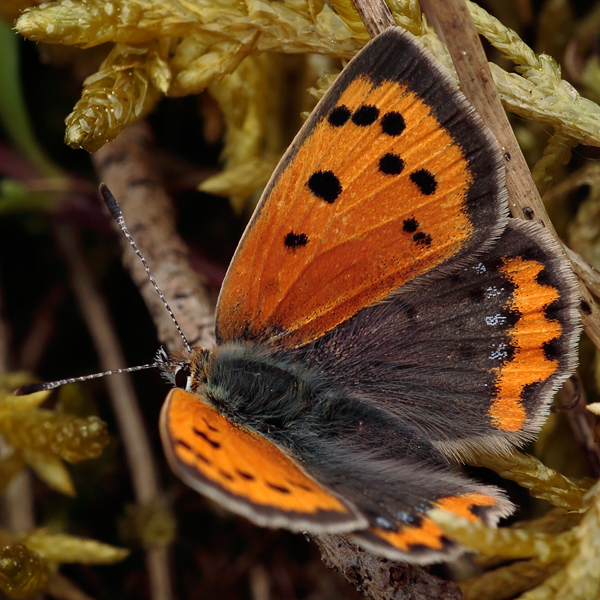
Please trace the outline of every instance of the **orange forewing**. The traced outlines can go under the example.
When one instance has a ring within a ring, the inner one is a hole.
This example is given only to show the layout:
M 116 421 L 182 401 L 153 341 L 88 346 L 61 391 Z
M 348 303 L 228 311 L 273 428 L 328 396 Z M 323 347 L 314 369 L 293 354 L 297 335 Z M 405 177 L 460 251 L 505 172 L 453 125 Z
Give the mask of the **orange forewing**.
M 324 114 L 290 162 L 284 161 L 275 175 L 270 191 L 242 242 L 226 278 L 219 300 L 217 329 L 221 340 L 246 339 L 279 339 L 282 344 L 295 347 L 316 339 L 369 305 L 456 255 L 470 237 L 473 228 L 466 211 L 466 195 L 472 179 L 461 148 L 438 122 L 430 107 L 405 86 L 391 80 L 375 85 L 366 74 L 348 84 L 336 105 L 354 111 L 362 105 L 376 106 L 381 116 L 396 111 L 403 116 L 406 127 L 400 136 L 383 135 L 381 120 L 367 127 L 357 125 L 351 120 L 342 127 L 333 127 Z M 329 203 L 314 195 L 306 184 L 312 174 L 319 171 L 332 171 L 340 181 L 342 190 L 335 202 Z M 423 168 L 435 174 L 437 185 L 435 193 L 427 195 L 411 180 L 411 174 Z M 405 164 L 398 176 L 382 173 L 379 160 L 388 154 L 400 156 Z M 284 240 L 290 234 L 306 236 L 308 242 L 301 250 L 285 247 Z M 429 243 L 414 243 L 415 230 L 405 225 L 412 220 L 419 224 L 419 232 Z
M 173 389 L 166 400 L 161 417 L 161 431 L 166 452 L 173 468 L 193 487 L 261 524 L 267 522 L 275 527 L 281 514 L 280 525 L 300 530 L 310 525 L 314 530 L 345 531 L 365 524 L 365 518 L 355 516 L 353 508 L 323 488 L 275 445 L 249 429 L 232 423 L 213 408 L 195 396 L 181 389 Z

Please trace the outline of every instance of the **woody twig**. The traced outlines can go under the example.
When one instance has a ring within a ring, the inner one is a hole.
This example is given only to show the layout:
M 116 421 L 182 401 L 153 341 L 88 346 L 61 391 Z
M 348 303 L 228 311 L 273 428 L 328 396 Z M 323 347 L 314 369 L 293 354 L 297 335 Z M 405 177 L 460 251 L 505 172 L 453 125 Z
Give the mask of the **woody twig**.
M 386 3 L 380 0 L 354 0 L 353 4 L 365 26 L 370 37 L 372 38 L 381 33 L 386 29 L 394 26 L 395 24 L 392 14 Z
M 423 567 L 388 560 L 359 548 L 346 537 L 335 535 L 324 535 L 314 539 L 320 549 L 324 563 L 329 567 L 338 571 L 366 597 L 372 600 L 462 600 L 462 594 L 458 586 L 454 583 L 432 575 Z
M 116 140 L 106 145 L 93 155 L 93 161 L 100 180 L 106 183 L 119 203 L 130 231 L 134 234 L 137 245 L 149 264 L 153 274 L 172 308 L 190 344 L 211 347 L 214 343 L 214 317 L 202 276 L 192 268 L 187 247 L 176 231 L 173 206 L 162 185 L 150 130 L 146 123 L 137 123 L 124 130 Z M 144 268 L 123 237 L 123 263 L 140 290 L 157 327 L 159 339 L 171 350 L 181 347 L 182 342 L 162 302 L 148 279 Z
M 21 469 L 8 484 L 3 497 L 3 515 L 7 529 L 15 533 L 20 533 L 33 529 L 35 525 L 35 512 L 32 489 L 31 476 L 27 470 Z M 0 374 L 6 374 L 14 365 L 10 365 L 10 329 L 3 316 L 3 299 L 0 294 Z M 7 449 L 5 440 L 0 440 L 0 452 Z

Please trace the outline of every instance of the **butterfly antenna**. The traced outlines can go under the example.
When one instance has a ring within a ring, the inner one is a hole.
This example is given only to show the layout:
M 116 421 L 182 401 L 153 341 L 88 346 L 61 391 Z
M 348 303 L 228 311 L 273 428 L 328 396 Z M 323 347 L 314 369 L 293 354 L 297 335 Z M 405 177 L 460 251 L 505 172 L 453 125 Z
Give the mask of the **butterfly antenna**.
M 36 392 L 50 390 L 61 386 L 67 384 L 86 381 L 88 380 L 116 374 L 132 372 L 148 369 L 156 368 L 164 366 L 176 365 L 180 363 L 162 363 L 157 362 L 149 364 L 121 369 L 112 370 L 74 378 L 70 378 L 49 382 L 38 383 L 26 385 L 19 388 L 14 392 L 16 396 L 28 395 Z
M 157 354 L 154 362 L 148 364 L 126 368 L 122 368 L 73 378 L 69 378 L 55 381 L 30 384 L 20 387 L 13 393 L 18 396 L 28 395 L 37 392 L 51 390 L 66 384 L 81 382 L 93 379 L 117 374 L 134 372 L 144 370 L 157 368 L 183 366 L 186 363 L 178 361 L 169 361 L 167 352 L 161 347 Z
M 141 261 L 146 271 L 148 277 L 154 288 L 158 294 L 177 329 L 182 339 L 187 351 L 191 353 L 191 348 L 172 310 L 165 297 L 153 276 L 145 259 L 132 237 L 126 225 L 120 208 L 116 200 L 105 183 L 101 183 L 99 187 L 99 191 L 109 211 L 133 249 Z

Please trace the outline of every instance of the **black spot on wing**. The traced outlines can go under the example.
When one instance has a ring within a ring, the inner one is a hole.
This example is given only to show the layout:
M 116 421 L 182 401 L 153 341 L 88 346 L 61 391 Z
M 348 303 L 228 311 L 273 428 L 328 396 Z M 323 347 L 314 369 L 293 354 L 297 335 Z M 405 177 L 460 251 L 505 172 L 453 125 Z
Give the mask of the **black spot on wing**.
M 266 485 L 270 488 L 282 494 L 290 494 L 291 490 L 290 489 L 283 486 L 278 485 L 270 483 L 271 482 L 266 482 Z
M 357 109 L 352 118 L 353 123 L 359 126 L 367 126 L 371 125 L 378 119 L 380 110 L 376 106 L 370 105 L 363 105 Z
M 548 379 L 544 379 L 543 381 L 539 381 L 535 382 L 525 385 L 521 393 L 521 399 L 526 407 L 535 405 Z
M 234 477 L 229 473 L 223 470 L 224 469 L 219 469 L 219 473 L 221 476 L 223 478 L 229 481 L 234 481 Z
M 194 451 L 194 456 L 199 460 L 205 464 L 207 465 L 211 465 L 212 463 L 212 461 L 211 461 L 201 453 L 197 451 Z
M 545 266 L 535 277 L 536 281 L 539 285 L 546 286 L 554 287 L 553 277 Z M 544 262 L 543 258 L 540 262 Z
M 339 127 L 345 124 L 349 120 L 351 116 L 351 112 L 349 108 L 344 105 L 342 105 L 333 109 L 330 113 L 328 117 L 328 121 L 331 125 L 335 127 Z
M 219 429 L 210 424 L 204 417 L 203 420 L 207 428 L 214 432 L 218 432 L 219 430 Z
M 507 357 L 506 362 L 513 362 L 516 351 L 516 347 L 510 343 L 506 345 L 506 355 Z
M 413 241 L 418 244 L 421 245 L 430 245 L 432 241 L 431 235 L 428 234 L 423 232 L 418 232 L 413 235 Z
M 179 439 L 178 439 L 174 441 L 175 445 L 177 445 L 181 446 L 187 450 L 192 451 L 193 451 L 192 447 L 184 441 Z
M 430 172 L 424 169 L 416 171 L 410 175 L 410 179 L 418 187 L 422 194 L 427 195 L 431 195 L 436 192 L 437 186 L 437 182 L 434 175 Z
M 188 444 L 182 440 L 178 439 L 173 441 L 175 446 L 180 446 L 193 453 L 196 458 L 205 464 L 209 465 L 213 463 L 201 453 L 194 449 Z
M 387 113 L 382 117 L 381 122 L 382 129 L 384 134 L 391 136 L 397 136 L 401 134 L 404 130 L 406 126 L 405 121 L 401 113 L 394 111 L 392 111 Z
M 291 249 L 295 249 L 304 246 L 308 243 L 308 237 L 305 233 L 295 234 L 294 232 L 290 232 L 285 236 L 284 241 L 285 246 Z
M 487 272 L 494 271 L 498 271 L 504 264 L 504 257 L 492 257 L 494 258 L 485 257 L 481 263 Z
M 544 316 L 547 320 L 552 321 L 561 321 L 561 316 L 564 309 L 564 303 L 563 298 L 558 298 L 544 308 Z
M 330 171 L 317 171 L 311 175 L 307 183 L 308 187 L 315 196 L 330 204 L 334 202 L 342 192 L 342 187 L 338 178 Z
M 295 487 L 309 493 L 313 493 L 314 491 L 312 488 L 306 485 L 299 482 L 293 482 L 289 481 L 286 483 L 288 483 L 293 487 Z
M 555 361 L 561 358 L 563 351 L 560 336 L 555 338 L 544 343 L 542 346 L 546 360 Z
M 404 167 L 404 162 L 401 157 L 395 154 L 391 153 L 387 153 L 380 159 L 379 164 L 379 168 L 381 172 L 387 175 L 399 175 L 403 171 Z
M 403 230 L 407 233 L 412 233 L 416 232 L 419 226 L 419 225 L 418 221 L 414 218 L 409 218 L 411 219 L 406 219 L 403 223 Z
M 505 319 L 505 323 L 507 327 L 512 328 L 515 326 L 522 316 L 519 310 L 513 308 L 510 310 L 505 310 L 502 314 Z
M 522 259 L 526 261 L 536 261 L 545 264 L 547 259 L 547 254 L 545 250 L 538 244 L 533 244 L 523 247 L 519 255 Z
M 209 438 L 207 434 L 195 428 L 192 428 L 193 432 L 199 437 L 207 442 L 215 449 L 219 449 L 222 445 L 220 443 Z
M 248 481 L 252 481 L 256 479 L 255 478 L 252 474 L 246 472 L 239 469 L 236 469 L 237 474 L 244 479 Z
M 431 235 L 427 233 L 422 231 L 418 231 L 420 225 L 418 221 L 414 218 L 410 218 L 403 221 L 403 231 L 406 233 L 413 234 L 412 239 L 416 244 L 423 245 L 429 245 L 432 243 L 432 239 Z

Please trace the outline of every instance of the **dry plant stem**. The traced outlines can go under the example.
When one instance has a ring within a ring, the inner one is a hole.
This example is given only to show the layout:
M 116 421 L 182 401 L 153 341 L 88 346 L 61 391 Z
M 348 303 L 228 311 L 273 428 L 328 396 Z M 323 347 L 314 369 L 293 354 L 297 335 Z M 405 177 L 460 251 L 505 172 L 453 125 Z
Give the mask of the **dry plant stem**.
M 271 577 L 269 573 L 262 564 L 258 564 L 250 569 L 249 574 L 249 588 L 250 586 L 252 600 L 270 600 Z
M 371 38 L 375 37 L 386 29 L 395 25 L 392 14 L 385 2 L 381 0 L 353 0 L 353 3 Z
M 35 528 L 35 517 L 32 486 L 31 475 L 27 470 L 23 469 L 16 474 L 8 484 L 4 493 L 4 510 L 6 515 L 7 529 L 15 533 L 21 533 Z
M 3 496 L 3 511 L 6 522 L 6 529 L 15 533 L 20 533 L 34 528 L 35 522 L 33 496 L 30 472 L 23 469 L 8 483 Z M 4 374 L 9 371 L 12 366 L 9 361 L 10 330 L 3 317 L 3 299 L 0 294 L 0 373 Z M 0 454 L 11 451 L 2 438 L 0 440 Z
M 54 316 L 59 306 L 63 303 L 66 294 L 63 286 L 57 284 L 42 300 L 34 317 L 33 322 L 22 343 L 19 351 L 17 363 L 20 369 L 34 373 L 38 371 L 39 365 L 47 348 L 48 343 L 55 329 L 55 321 Z
M 455 583 L 435 577 L 421 567 L 384 559 L 358 547 L 347 538 L 336 535 L 324 535 L 314 538 L 320 549 L 324 563 L 330 568 L 340 571 L 365 597 L 376 600 L 460 600 L 463 594 Z
M 146 123 L 140 122 L 126 128 L 116 140 L 106 145 L 93 155 L 93 161 L 100 180 L 105 181 L 120 205 L 127 225 L 178 320 L 184 333 L 192 346 L 199 344 L 211 348 L 214 344 L 214 318 L 202 277 L 192 269 L 188 256 L 188 249 L 177 233 L 172 204 L 161 186 L 160 171 L 153 146 L 152 136 Z M 182 346 L 182 342 L 167 312 L 148 279 L 145 270 L 125 239 L 121 241 L 124 248 L 123 261 L 140 291 L 157 327 L 159 339 L 171 350 Z
M 83 252 L 79 238 L 71 227 L 63 225 L 56 229 L 55 238 L 69 266 L 72 284 L 79 306 L 91 335 L 103 370 L 119 369 L 127 366 L 125 359 L 106 304 L 96 289 L 95 282 L 83 257 Z M 136 500 L 141 504 L 146 504 L 158 498 L 160 493 L 156 467 L 154 463 L 151 447 L 144 429 L 144 420 L 139 408 L 130 374 L 122 374 L 105 378 L 122 439 L 131 473 Z M 153 600 L 171 600 L 172 596 L 167 557 L 165 549 L 153 548 L 147 551 L 146 558 L 150 592 Z M 157 566 L 159 561 L 164 562 L 162 566 Z
M 570 405 L 574 393 L 580 393 L 579 401 L 572 407 L 565 411 L 568 417 L 577 442 L 587 463 L 590 470 L 590 474 L 596 478 L 600 477 L 600 447 L 595 441 L 595 429 L 597 422 L 597 418 L 586 408 L 587 402 L 585 391 L 580 382 L 577 391 L 573 382 L 570 378 L 563 385 L 559 393 L 563 405 Z
M 557 237 L 553 227 L 503 108 L 493 80 L 489 66 L 468 10 L 465 0 L 446 0 L 442 2 L 432 2 L 423 0 L 422 5 L 429 19 L 434 22 L 436 29 L 446 43 L 458 75 L 463 92 L 497 138 L 504 153 L 510 209 L 514 217 L 535 219 L 544 225 Z M 600 349 L 600 312 L 595 304 L 589 291 L 580 279 L 580 294 L 590 308 L 590 312 L 580 310 L 585 330 L 596 347 Z M 578 262 L 572 265 L 577 274 L 583 279 Z
M 600 298 L 600 272 L 586 261 L 580 254 L 565 246 L 566 253 L 575 267 L 577 273 L 590 291 L 596 298 Z
M 438 34 L 447 46 L 459 78 L 462 91 L 496 137 L 504 154 L 510 210 L 514 217 L 523 219 L 525 207 L 531 209 L 534 214 L 532 218 L 542 222 L 555 233 L 547 214 L 521 150 L 516 140 L 496 89 L 489 65 L 473 23 L 465 0 L 447 0 L 440 2 L 424 0 L 421 4 L 428 18 L 434 25 Z
M 93 600 L 93 598 L 85 593 L 69 580 L 59 573 L 54 573 L 50 579 L 47 589 L 49 595 L 56 599 L 63 600 Z

